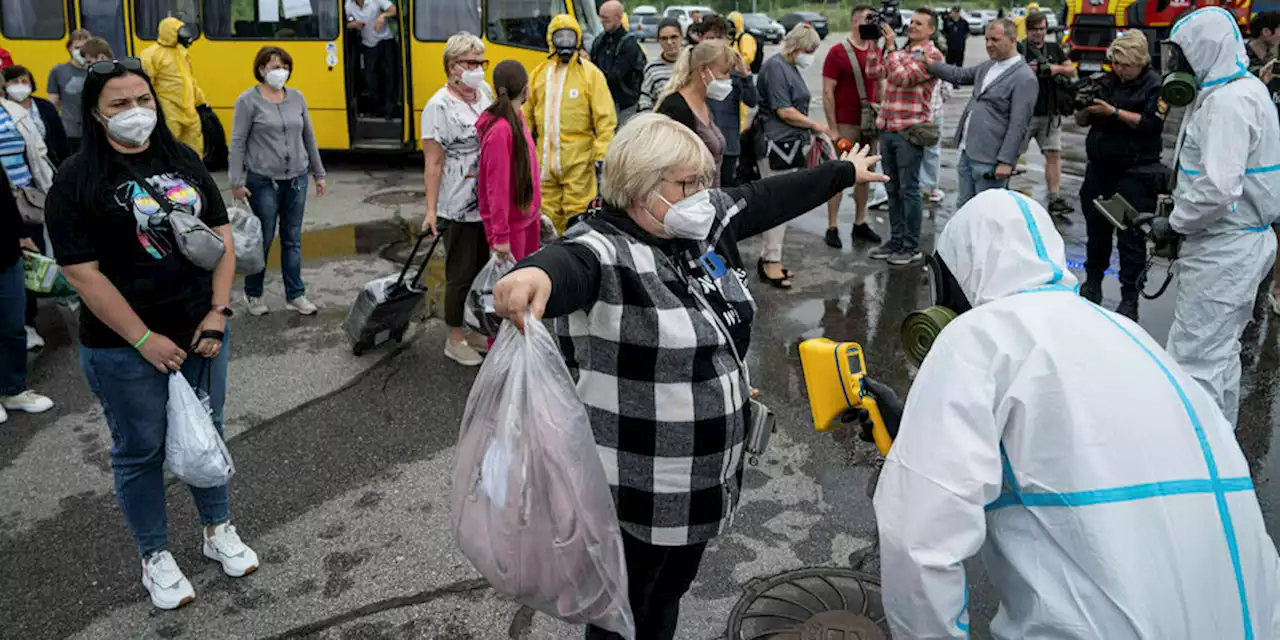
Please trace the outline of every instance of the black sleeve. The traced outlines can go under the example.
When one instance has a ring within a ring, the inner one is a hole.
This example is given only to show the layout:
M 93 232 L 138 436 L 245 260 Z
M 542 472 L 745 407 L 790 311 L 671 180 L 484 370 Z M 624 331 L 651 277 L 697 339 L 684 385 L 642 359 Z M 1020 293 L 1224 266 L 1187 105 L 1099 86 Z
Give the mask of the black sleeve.
M 1140 136 L 1159 136 L 1163 130 L 1164 118 L 1160 111 L 1160 84 L 1154 82 L 1148 87 L 1144 102 L 1141 108 L 1141 118 L 1135 132 Z
M 4 172 L 0 170 L 0 265 L 7 267 L 12 266 L 22 255 L 18 245 L 19 240 L 23 237 L 24 225 L 14 197 L 11 192 L 9 182 Z
M 739 241 L 764 232 L 810 211 L 827 202 L 838 193 L 854 185 L 857 171 L 852 163 L 841 161 L 823 163 L 817 167 L 762 179 L 739 187 L 724 189 L 725 193 L 735 200 L 743 200 L 747 206 L 732 219 L 730 225 Z
M 629 63 L 626 78 L 630 92 L 638 96 L 643 77 L 644 70 L 647 65 L 647 58 L 640 43 L 635 38 L 627 37 L 630 45 Z
M 81 154 L 65 162 L 56 175 L 46 201 L 45 224 L 59 264 L 68 266 L 92 262 L 99 260 L 97 245 L 94 240 L 95 225 L 93 219 L 97 213 L 92 207 L 92 203 L 83 198 L 77 183 L 83 174 L 85 156 Z
M 666 98 L 655 108 L 655 112 L 668 116 L 684 125 L 696 133 L 697 129 L 696 118 L 686 100 L 678 93 L 672 93 Z
M 560 240 L 546 246 L 518 263 L 514 269 L 529 267 L 539 268 L 547 274 L 552 282 L 552 291 L 543 317 L 560 317 L 591 306 L 595 301 L 602 274 L 600 262 L 594 253 L 584 245 Z

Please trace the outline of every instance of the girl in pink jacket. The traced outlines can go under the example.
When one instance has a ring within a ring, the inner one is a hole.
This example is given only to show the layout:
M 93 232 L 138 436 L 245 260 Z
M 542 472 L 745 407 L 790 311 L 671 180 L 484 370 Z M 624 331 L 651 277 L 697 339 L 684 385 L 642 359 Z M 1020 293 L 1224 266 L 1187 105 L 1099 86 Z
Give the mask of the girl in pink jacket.
M 540 176 L 535 144 L 520 109 L 528 97 L 528 76 L 523 66 L 515 60 L 507 60 L 498 64 L 492 75 L 496 100 L 477 120 L 476 128 L 481 140 L 478 182 L 479 209 L 491 251 L 496 255 L 505 255 L 515 263 L 539 249 L 540 221 Z

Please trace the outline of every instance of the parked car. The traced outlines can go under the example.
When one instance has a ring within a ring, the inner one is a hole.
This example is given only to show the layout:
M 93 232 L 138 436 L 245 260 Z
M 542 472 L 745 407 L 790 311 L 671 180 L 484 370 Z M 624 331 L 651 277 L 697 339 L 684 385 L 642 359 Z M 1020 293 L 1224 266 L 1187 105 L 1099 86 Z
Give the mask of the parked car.
M 820 14 L 812 12 L 792 12 L 781 17 L 779 21 L 785 32 L 790 32 L 797 24 L 806 23 L 811 24 L 817 32 L 820 38 L 824 38 L 828 35 L 829 31 L 827 18 Z
M 780 43 L 786 32 L 785 28 L 778 22 L 761 13 L 746 13 L 744 17 L 744 30 L 759 41 L 774 44 Z
M 985 31 L 987 21 L 984 17 L 981 12 L 973 11 L 964 14 L 964 19 L 968 22 L 970 35 L 983 35 Z
M 656 40 L 657 36 L 657 27 L 661 20 L 660 16 L 654 15 L 637 15 L 633 14 L 630 19 L 634 35 L 641 42 L 648 40 Z
M 681 23 L 682 32 L 686 31 L 692 20 L 689 14 L 695 11 L 699 12 L 701 16 L 705 16 L 715 13 L 710 7 L 695 5 L 673 5 L 666 8 L 663 16 L 677 19 Z

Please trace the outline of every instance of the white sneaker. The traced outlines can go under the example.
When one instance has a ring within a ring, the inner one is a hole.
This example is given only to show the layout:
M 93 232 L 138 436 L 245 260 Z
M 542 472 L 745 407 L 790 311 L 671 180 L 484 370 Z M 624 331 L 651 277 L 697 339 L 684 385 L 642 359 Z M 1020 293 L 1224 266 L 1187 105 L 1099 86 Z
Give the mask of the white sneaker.
M 942 202 L 945 197 L 945 193 L 940 189 L 934 188 L 931 193 L 929 197 L 930 201 L 935 203 Z
M 7 411 L 0 404 L 0 424 L 6 423 L 8 418 Z
M 30 351 L 44 347 L 46 343 L 44 339 L 33 326 L 29 326 L 25 326 L 27 351 Z
M 269 308 L 262 297 L 258 297 L 246 296 L 246 302 L 249 314 L 253 316 L 261 316 L 266 314 L 269 312 Z
M 301 296 L 286 303 L 286 307 L 302 315 L 307 316 L 317 313 L 318 307 L 312 303 L 303 296 Z
M 470 332 L 467 337 L 467 344 L 478 353 L 482 355 L 486 355 L 489 349 L 487 337 L 477 332 Z
M 27 413 L 41 413 L 51 409 L 54 405 L 51 399 L 36 393 L 30 390 L 26 390 L 14 396 L 0 397 L 0 403 L 5 409 L 23 411 Z
M 224 523 L 215 527 L 213 535 L 205 538 L 203 546 L 203 554 L 208 558 L 220 562 L 225 574 L 231 577 L 240 577 L 250 574 L 258 568 L 259 562 L 258 557 L 255 552 L 241 541 L 234 526 L 228 523 Z
M 155 607 L 165 610 L 173 610 L 193 601 L 195 597 L 193 586 L 178 567 L 169 551 L 159 551 L 142 561 L 142 584 L 149 592 L 151 601 Z
M 483 362 L 483 357 L 472 348 L 465 340 L 460 342 L 455 342 L 447 338 L 444 351 L 444 355 L 449 358 L 462 365 L 471 367 L 478 366 Z
M 877 208 L 888 203 L 888 196 L 887 191 L 882 187 L 878 188 L 872 187 L 868 200 L 868 208 Z

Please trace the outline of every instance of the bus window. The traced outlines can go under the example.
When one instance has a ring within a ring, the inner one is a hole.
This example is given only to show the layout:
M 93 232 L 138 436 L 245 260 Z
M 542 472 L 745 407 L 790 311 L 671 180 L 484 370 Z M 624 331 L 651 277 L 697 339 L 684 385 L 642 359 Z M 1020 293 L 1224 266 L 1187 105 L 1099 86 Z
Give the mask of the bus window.
M 310 0 L 310 10 L 297 13 L 278 10 L 277 21 L 271 22 L 260 21 L 259 0 L 203 0 L 203 24 L 205 35 L 212 39 L 289 40 L 336 40 L 340 32 L 339 18 L 340 8 L 335 0 Z
M 481 18 L 476 0 L 435 0 L 431 2 L 415 2 L 414 30 L 416 38 L 421 41 L 444 41 L 454 34 L 463 31 L 476 35 L 481 34 Z
M 43 39 L 54 40 L 63 38 L 66 33 L 62 3 L 45 0 L 0 0 L 0 27 L 6 39 Z
M 175 17 L 183 21 L 192 30 L 197 38 L 200 34 L 200 22 L 196 4 L 196 0 L 136 0 L 134 24 L 137 37 L 144 40 L 156 40 L 159 22 L 168 17 Z
M 489 0 L 487 4 L 487 37 L 490 42 L 545 51 L 548 49 L 546 31 L 553 16 L 567 12 L 564 0 L 554 0 L 550 3 L 545 0 Z
M 104 38 L 108 43 L 117 57 L 126 55 L 128 50 L 126 46 L 127 37 L 124 20 L 123 5 L 119 0 L 80 0 L 80 14 L 81 26 L 97 36 Z
M 575 11 L 575 16 L 583 30 L 583 46 L 589 51 L 594 40 L 604 29 L 600 23 L 595 0 L 573 0 Z

